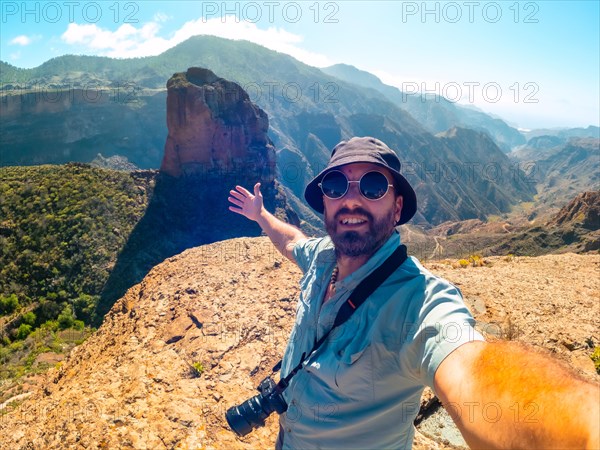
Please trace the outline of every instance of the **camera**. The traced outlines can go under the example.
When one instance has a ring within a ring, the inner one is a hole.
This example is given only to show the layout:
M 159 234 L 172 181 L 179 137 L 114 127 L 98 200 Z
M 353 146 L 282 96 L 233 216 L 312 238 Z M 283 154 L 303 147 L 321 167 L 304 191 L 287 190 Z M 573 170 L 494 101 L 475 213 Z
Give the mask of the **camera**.
M 229 408 L 226 413 L 226 419 L 231 429 L 240 436 L 245 436 L 255 428 L 265 425 L 265 419 L 274 411 L 281 414 L 287 410 L 288 406 L 283 397 L 282 391 L 271 377 L 267 377 L 261 381 L 257 389 L 261 393 L 236 406 Z

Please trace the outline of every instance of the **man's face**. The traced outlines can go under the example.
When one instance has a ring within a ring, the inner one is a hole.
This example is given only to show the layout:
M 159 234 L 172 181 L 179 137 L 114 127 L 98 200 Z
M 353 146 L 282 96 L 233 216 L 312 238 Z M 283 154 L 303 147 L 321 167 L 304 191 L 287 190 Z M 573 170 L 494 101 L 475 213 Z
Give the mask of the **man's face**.
M 338 199 L 330 199 L 324 195 L 324 215 L 326 230 L 334 243 L 338 254 L 355 257 L 360 256 L 370 256 L 381 246 L 390 235 L 400 216 L 403 200 L 402 196 L 395 197 L 392 186 L 383 197 L 377 200 L 370 200 L 361 195 L 358 183 L 350 183 L 346 194 Z M 393 177 L 387 169 L 369 163 L 356 163 L 343 166 L 337 170 L 345 174 L 349 181 L 358 181 L 366 172 L 375 171 L 384 173 L 390 185 L 394 183 Z

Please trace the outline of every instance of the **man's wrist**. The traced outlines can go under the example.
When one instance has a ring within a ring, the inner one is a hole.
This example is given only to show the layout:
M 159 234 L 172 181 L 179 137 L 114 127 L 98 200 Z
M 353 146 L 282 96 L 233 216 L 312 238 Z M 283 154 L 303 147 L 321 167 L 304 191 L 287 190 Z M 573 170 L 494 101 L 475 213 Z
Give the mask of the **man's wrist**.
M 273 217 L 271 213 L 269 213 L 267 209 L 263 206 L 257 217 L 256 221 L 261 227 L 264 231 L 266 225 L 267 227 L 269 223 L 272 216 Z

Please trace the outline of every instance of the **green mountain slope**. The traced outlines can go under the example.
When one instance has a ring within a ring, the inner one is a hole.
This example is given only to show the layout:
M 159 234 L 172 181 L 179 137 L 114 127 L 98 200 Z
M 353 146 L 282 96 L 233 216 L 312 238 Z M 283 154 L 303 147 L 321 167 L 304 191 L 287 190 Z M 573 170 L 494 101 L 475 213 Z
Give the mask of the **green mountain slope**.
M 102 169 L 96 169 L 80 164 L 70 164 L 63 166 L 8 167 L 0 168 L 0 298 L 17 297 L 20 306 L 32 308 L 37 317 L 37 324 L 56 319 L 66 305 L 71 304 L 77 317 L 91 324 L 93 313 L 101 291 L 132 229 L 145 212 L 152 189 L 153 175 L 142 172 L 132 174 Z M 6 309 L 0 315 L 20 312 Z
M 106 157 L 123 155 L 140 168 L 155 168 L 159 166 L 166 137 L 164 87 L 169 76 L 193 66 L 207 67 L 221 77 L 239 82 L 248 92 L 251 99 L 268 113 L 270 124 L 270 136 L 278 151 L 278 178 L 297 203 L 301 202 L 305 183 L 325 166 L 330 149 L 340 140 L 355 135 L 372 135 L 384 140 L 397 150 L 406 167 L 425 167 L 406 174 L 422 193 L 420 200 L 426 207 L 415 220 L 423 224 L 473 218 L 506 212 L 509 206 L 505 201 L 498 204 L 486 199 L 513 198 L 515 202 L 530 199 L 534 192 L 526 185 L 507 176 L 482 186 L 480 178 L 469 184 L 455 179 L 441 184 L 427 175 L 427 164 L 443 171 L 450 164 L 470 165 L 475 162 L 484 165 L 498 156 L 498 147 L 480 133 L 472 133 L 461 141 L 461 151 L 457 153 L 446 140 L 434 136 L 406 111 L 395 104 L 384 93 L 341 80 L 284 55 L 246 41 L 234 41 L 206 36 L 196 36 L 157 56 L 125 60 L 92 57 L 66 56 L 53 59 L 38 67 L 24 71 L 28 78 L 18 88 L 6 89 L 0 100 L 0 165 L 21 165 L 75 161 L 90 162 L 99 152 Z M 318 226 L 318 219 L 307 212 L 302 218 Z M 61 101 L 50 101 L 42 89 L 57 96 Z M 488 147 L 489 153 L 472 152 L 482 146 Z

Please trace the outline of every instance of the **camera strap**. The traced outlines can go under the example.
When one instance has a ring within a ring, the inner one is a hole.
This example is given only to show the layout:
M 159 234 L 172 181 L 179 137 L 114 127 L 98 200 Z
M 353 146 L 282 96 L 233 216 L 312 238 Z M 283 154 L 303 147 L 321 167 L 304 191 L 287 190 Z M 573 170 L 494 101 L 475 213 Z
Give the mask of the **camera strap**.
M 338 312 L 332 328 L 319 339 L 308 353 L 304 352 L 301 357 L 300 363 L 284 378 L 279 381 L 277 388 L 279 392 L 283 392 L 288 385 L 293 376 L 302 368 L 307 358 L 322 345 L 333 330 L 346 322 L 352 315 L 365 301 L 398 267 L 402 265 L 407 258 L 407 250 L 405 245 L 400 245 L 384 262 L 358 284 L 349 297 L 340 308 Z M 281 367 L 282 359 L 273 368 L 273 372 L 279 371 Z

